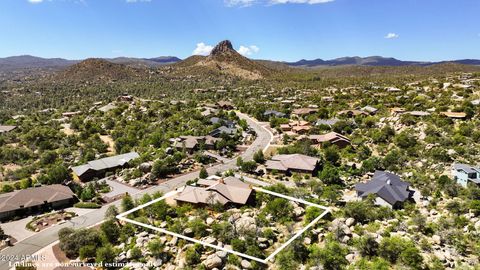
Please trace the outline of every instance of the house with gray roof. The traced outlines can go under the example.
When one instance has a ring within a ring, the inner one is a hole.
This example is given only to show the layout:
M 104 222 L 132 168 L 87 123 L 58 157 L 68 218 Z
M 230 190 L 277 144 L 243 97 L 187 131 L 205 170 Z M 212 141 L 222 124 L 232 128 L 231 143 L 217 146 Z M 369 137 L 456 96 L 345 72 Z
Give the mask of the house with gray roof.
M 206 179 L 200 179 L 195 186 L 186 185 L 183 189 L 174 199 L 178 202 L 182 203 L 203 204 L 220 204 L 224 206 L 229 204 L 234 205 L 245 205 L 251 197 L 253 191 L 249 184 L 246 183 L 237 178 L 233 177 L 222 178 L 218 179 L 210 177 Z
M 16 126 L 0 125 L 0 134 L 2 133 L 6 133 L 11 131 L 17 128 Z
M 210 123 L 214 125 L 217 124 L 231 128 L 234 128 L 236 124 L 232 121 L 230 120 L 217 117 L 213 117 L 211 118 L 210 119 Z
M 263 117 L 264 116 L 268 118 L 273 117 L 282 118 L 286 117 L 286 114 L 281 112 L 279 112 L 275 110 L 267 110 L 263 113 Z
M 331 127 L 336 124 L 336 123 L 340 121 L 341 120 L 337 118 L 334 118 L 330 119 L 320 119 L 316 121 L 315 125 L 318 126 L 325 125 Z
M 368 105 L 360 109 L 363 111 L 365 111 L 371 114 L 372 115 L 376 114 L 378 111 L 378 109 L 374 107 Z
M 412 198 L 414 191 L 409 189 L 410 184 L 401 180 L 400 176 L 395 174 L 383 171 L 375 171 L 374 175 L 370 181 L 366 183 L 357 183 L 355 187 L 358 197 L 365 198 L 373 194 L 376 198 L 375 203 L 379 205 L 395 208 L 401 207 L 404 202 Z
M 111 103 L 108 104 L 99 108 L 98 110 L 105 113 L 109 111 L 117 108 L 118 107 Z
M 32 214 L 45 212 L 54 209 L 62 209 L 71 206 L 75 201 L 75 196 L 69 187 L 58 184 L 45 186 L 35 187 L 26 189 L 13 191 L 8 193 L 0 194 L 0 220 L 4 221 L 10 219 L 17 217 L 21 217 Z
M 465 164 L 457 163 L 452 164 L 452 168 L 451 172 L 453 177 L 456 182 L 464 187 L 467 187 L 468 183 L 468 182 L 472 182 L 476 184 L 480 184 L 480 168 L 476 166 L 473 166 Z
M 83 182 L 92 180 L 93 178 L 98 177 L 96 178 L 104 177 L 106 172 L 116 170 L 114 169 L 122 168 L 128 165 L 130 161 L 139 158 L 139 154 L 135 152 L 128 153 L 91 161 L 84 165 L 76 166 L 71 168 L 75 179 Z
M 220 137 L 223 134 L 229 135 L 229 136 L 233 135 L 237 133 L 237 129 L 234 127 L 232 127 L 222 126 L 212 131 L 209 135 L 216 138 Z

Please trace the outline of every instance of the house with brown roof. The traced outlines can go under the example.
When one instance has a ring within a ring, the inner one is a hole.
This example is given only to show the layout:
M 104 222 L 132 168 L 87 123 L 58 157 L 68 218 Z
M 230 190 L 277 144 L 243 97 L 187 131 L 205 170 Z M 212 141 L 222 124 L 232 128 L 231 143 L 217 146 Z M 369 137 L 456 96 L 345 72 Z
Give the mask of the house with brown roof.
M 224 206 L 227 205 L 245 205 L 251 197 L 253 191 L 250 185 L 234 177 L 220 178 L 210 177 L 206 179 L 200 179 L 195 186 L 186 185 L 183 189 L 174 199 L 178 202 L 182 203 L 203 204 L 220 204 Z
M 292 130 L 292 126 L 291 128 L 290 124 L 280 124 L 280 128 L 283 132 L 287 132 Z
M 220 101 L 216 103 L 217 107 L 222 109 L 225 110 L 230 110 L 234 109 L 234 106 L 232 102 L 228 101 Z
M 11 131 L 17 128 L 16 126 L 9 126 L 5 125 L 4 127 L 4 125 L 0 125 L 0 134 L 2 133 L 6 133 Z
M 16 217 L 21 217 L 32 214 L 45 212 L 54 209 L 62 209 L 71 206 L 75 201 L 75 196 L 69 187 L 57 184 L 45 186 L 37 187 L 14 191 L 9 193 L 0 194 L 0 220 L 4 221 Z
M 297 108 L 299 109 L 295 109 L 292 111 L 292 115 L 300 116 L 304 116 L 312 114 L 319 111 L 315 108 Z
M 290 132 L 289 135 L 295 136 L 295 135 L 308 133 L 311 129 L 312 128 L 310 123 L 306 121 L 301 120 L 299 121 L 292 121 L 288 124 L 282 124 L 280 125 L 280 129 L 284 132 Z
M 185 149 L 186 149 L 187 152 L 192 153 L 198 150 L 203 147 L 206 150 L 211 150 L 215 148 L 216 141 L 217 142 L 221 140 L 221 139 L 213 137 L 213 136 L 208 135 L 206 136 L 180 136 L 180 137 L 173 140 L 173 147 L 174 147 L 180 150 Z
M 308 133 L 311 129 L 311 126 L 309 125 L 294 125 L 296 126 L 292 126 L 291 131 L 295 133 L 296 134 L 304 134 Z
M 271 158 L 271 160 L 267 160 L 265 164 L 267 170 L 272 171 L 276 171 L 284 173 L 288 175 L 293 172 L 315 174 L 319 170 L 320 160 L 317 158 L 308 156 L 301 154 L 286 154 L 284 155 L 276 155 Z
M 431 113 L 423 111 L 409 111 L 404 113 L 417 117 L 419 117 L 430 116 L 431 114 Z
M 405 108 L 397 107 L 393 107 L 389 109 L 391 110 L 390 111 L 392 115 L 397 116 L 395 115 L 400 115 L 406 112 L 406 109 Z
M 454 119 L 465 119 L 466 117 L 466 113 L 462 112 L 441 112 L 440 114 L 449 118 Z
M 120 96 L 117 99 L 117 101 L 125 102 L 129 102 L 133 101 L 134 97 L 132 95 L 124 94 Z
M 352 109 L 350 110 L 343 110 L 337 113 L 337 115 L 343 115 L 350 118 L 358 116 L 368 116 L 369 114 L 370 113 L 360 110 Z
M 313 142 L 314 144 L 321 145 L 326 143 L 330 143 L 331 144 L 336 145 L 340 148 L 343 148 L 349 145 L 350 145 L 350 139 L 338 133 L 334 132 L 328 132 L 330 133 L 319 135 L 309 135 L 307 138 Z
M 81 114 L 81 111 L 76 111 L 74 112 L 66 112 L 62 113 L 62 116 L 65 117 L 69 117 L 69 118 L 74 116 L 77 115 Z

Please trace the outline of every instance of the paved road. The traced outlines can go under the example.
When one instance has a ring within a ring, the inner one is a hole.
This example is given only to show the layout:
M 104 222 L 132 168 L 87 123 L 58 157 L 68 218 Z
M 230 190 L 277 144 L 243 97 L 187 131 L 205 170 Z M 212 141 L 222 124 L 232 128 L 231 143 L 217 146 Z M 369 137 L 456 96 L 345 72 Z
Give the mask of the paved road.
M 7 256 L 28 256 L 34 254 L 41 249 L 58 240 L 58 231 L 63 228 L 67 227 L 80 228 L 88 227 L 97 224 L 103 220 L 105 212 L 109 206 L 114 205 L 119 208 L 121 201 L 116 201 L 99 209 L 77 217 L 66 223 L 49 228 L 40 232 L 17 243 L 15 246 L 7 248 L 0 252 L 0 270 L 5 270 L 10 269 L 9 265 L 9 261 L 1 259 Z M 237 113 L 241 119 L 245 119 L 250 127 L 257 133 L 257 137 L 250 147 L 241 155 L 244 160 L 251 160 L 255 152 L 259 150 L 264 150 L 269 144 L 272 139 L 272 135 L 270 132 L 246 115 L 241 113 Z M 133 197 L 138 198 L 147 193 L 153 193 L 159 191 L 166 193 L 178 187 L 185 185 L 187 181 L 195 178 L 199 176 L 199 172 L 197 171 L 174 178 L 164 183 L 136 193 Z M 207 169 L 208 173 L 212 175 L 218 172 L 222 172 L 236 167 L 236 159 L 232 159 L 221 164 L 211 167 Z

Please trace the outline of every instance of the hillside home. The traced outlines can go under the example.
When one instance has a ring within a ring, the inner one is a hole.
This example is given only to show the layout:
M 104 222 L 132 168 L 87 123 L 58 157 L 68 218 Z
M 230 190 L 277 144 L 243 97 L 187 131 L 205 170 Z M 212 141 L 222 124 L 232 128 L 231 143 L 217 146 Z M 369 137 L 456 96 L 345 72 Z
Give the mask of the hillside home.
M 390 108 L 390 111 L 393 116 L 397 116 L 402 114 L 406 112 L 406 109 L 405 108 L 397 107 L 392 107 L 394 108 Z
M 431 114 L 431 113 L 423 111 L 409 111 L 407 112 L 404 113 L 407 114 L 417 117 L 419 117 L 430 116 Z
M 287 134 L 293 136 L 304 134 L 308 133 L 311 129 L 312 128 L 310 123 L 306 121 L 301 120 L 297 121 L 290 121 L 289 126 L 289 128 L 282 128 L 283 126 L 282 124 L 281 127 L 282 131 L 287 131 Z
M 132 95 L 124 94 L 120 96 L 117 99 L 117 101 L 126 102 L 130 102 L 134 100 L 134 97 Z
M 210 177 L 206 179 L 199 179 L 195 186 L 186 185 L 183 189 L 174 199 L 178 202 L 182 203 L 203 204 L 203 205 L 208 204 L 234 205 L 245 205 L 251 197 L 253 191 L 250 185 L 235 177 L 219 178 Z
M 26 216 L 32 214 L 41 213 L 55 209 L 61 209 L 72 206 L 75 201 L 75 196 L 69 187 L 57 184 L 45 186 L 36 187 L 0 194 L 0 220 L 3 221 L 14 218 Z
M 62 116 L 65 117 L 71 118 L 71 117 L 81 114 L 81 111 L 76 111 L 74 112 L 66 112 L 62 113 Z
M 273 117 L 282 118 L 286 117 L 286 114 L 284 113 L 273 110 L 266 110 L 263 114 L 264 117 L 268 118 Z
M 367 112 L 371 115 L 373 115 L 377 113 L 378 111 L 378 109 L 374 107 L 370 106 L 366 106 L 362 108 L 361 107 L 361 111 L 363 111 Z
M 402 90 L 396 87 L 387 87 L 386 90 L 388 92 L 399 92 Z
M 296 134 L 304 134 L 308 133 L 311 129 L 311 126 L 309 125 L 294 125 L 296 126 L 292 126 L 291 131 Z
M 376 197 L 375 202 L 377 205 L 386 206 L 393 208 L 400 208 L 404 202 L 412 198 L 414 191 L 409 189 L 410 184 L 401 180 L 400 176 L 395 174 L 383 171 L 376 171 L 370 181 L 366 183 L 358 183 L 354 186 L 357 193 L 357 196 L 363 199 L 370 195 L 374 195 Z
M 292 126 L 291 128 L 290 124 L 281 124 L 280 126 L 280 130 L 284 132 L 287 132 L 292 130 Z
M 222 126 L 212 131 L 209 135 L 216 138 L 220 137 L 223 134 L 229 135 L 229 136 L 233 135 L 237 133 L 237 130 L 234 126 L 233 128 L 231 127 Z
M 314 113 L 318 111 L 318 109 L 314 108 L 297 108 L 299 109 L 295 109 L 292 111 L 292 115 L 295 115 L 300 117 L 309 115 Z
M 108 104 L 99 108 L 98 110 L 105 113 L 109 111 L 117 108 L 118 107 L 111 103 Z
M 2 133 L 6 133 L 11 131 L 17 128 L 16 126 L 6 126 L 0 125 L 0 134 Z
M 468 182 L 472 182 L 476 184 L 480 184 L 480 168 L 476 166 L 471 166 L 466 164 L 456 163 L 452 166 L 451 174 L 452 173 L 453 178 L 456 182 L 464 187 L 467 187 L 468 183 Z
M 472 105 L 476 106 L 480 105 L 480 99 L 474 99 L 476 100 L 472 100 L 471 103 Z
M 330 119 L 320 119 L 316 121 L 315 125 L 318 126 L 325 125 L 331 127 L 336 124 L 336 123 L 340 121 L 341 120 L 337 118 L 334 118 Z
M 220 101 L 216 103 L 217 108 L 219 108 L 225 110 L 230 110 L 234 109 L 234 104 L 229 101 Z
M 330 96 L 325 96 L 321 98 L 322 101 L 327 102 L 333 102 L 334 100 L 334 98 Z
M 104 177 L 107 172 L 111 172 L 117 169 L 126 167 L 130 161 L 140 157 L 138 153 L 134 152 L 124 154 L 105 158 L 87 162 L 89 163 L 83 165 L 77 166 L 71 168 L 75 180 L 84 182 L 93 180 L 95 178 L 99 178 Z
M 203 149 L 207 150 L 211 150 L 216 148 L 215 147 L 216 142 L 220 141 L 220 139 L 208 135 L 206 136 L 181 136 L 172 140 L 173 143 L 172 146 L 179 150 L 186 149 L 186 151 L 190 153 L 191 154 L 196 151 L 203 147 Z
M 350 145 L 350 140 L 346 137 L 342 135 L 335 132 L 328 132 L 330 133 L 319 135 L 309 135 L 307 138 L 313 142 L 314 144 L 321 145 L 327 143 L 338 146 L 339 148 L 343 148 L 349 145 Z
M 320 160 L 317 158 L 308 156 L 300 154 L 289 154 L 285 155 L 276 155 L 271 158 L 271 160 L 267 160 L 265 164 L 267 170 L 272 171 L 274 170 L 289 175 L 293 172 L 306 173 L 314 175 L 319 170 Z
M 462 112 L 441 112 L 440 114 L 449 118 L 454 119 L 460 119 L 462 120 L 466 118 L 466 113 Z
M 209 120 L 211 124 L 216 125 L 214 124 L 219 124 L 230 128 L 234 128 L 236 124 L 232 121 L 227 119 L 223 119 L 218 117 L 213 117 Z
M 360 116 L 367 116 L 370 114 L 366 112 L 365 111 L 352 109 L 353 110 L 344 110 L 337 113 L 339 115 L 345 116 L 350 118 Z

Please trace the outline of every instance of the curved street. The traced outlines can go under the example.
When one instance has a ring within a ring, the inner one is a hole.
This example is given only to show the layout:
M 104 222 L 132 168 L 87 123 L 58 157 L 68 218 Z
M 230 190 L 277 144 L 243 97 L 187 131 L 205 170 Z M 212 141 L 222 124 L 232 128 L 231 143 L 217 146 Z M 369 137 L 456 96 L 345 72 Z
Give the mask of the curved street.
M 11 268 L 14 261 L 20 261 L 24 260 L 26 256 L 30 256 L 45 247 L 58 240 L 58 231 L 63 228 L 67 227 L 78 228 L 82 228 L 92 226 L 103 221 L 105 212 L 109 206 L 113 205 L 120 207 L 121 199 L 106 205 L 101 208 L 80 216 L 74 218 L 68 222 L 63 224 L 48 228 L 25 239 L 17 243 L 13 246 L 5 249 L 0 252 L 0 270 L 6 270 Z M 245 119 L 250 127 L 256 132 L 257 136 L 255 140 L 241 156 L 245 160 L 251 160 L 255 152 L 266 149 L 272 140 L 272 133 L 256 121 L 244 114 L 237 112 L 237 114 L 241 119 Z M 138 192 L 132 197 L 139 198 L 147 193 L 153 193 L 159 191 L 165 193 L 182 186 L 186 184 L 186 182 L 199 176 L 198 171 L 176 177 L 166 182 Z M 236 160 L 235 158 L 225 162 L 206 169 L 210 175 L 232 169 L 236 167 Z

